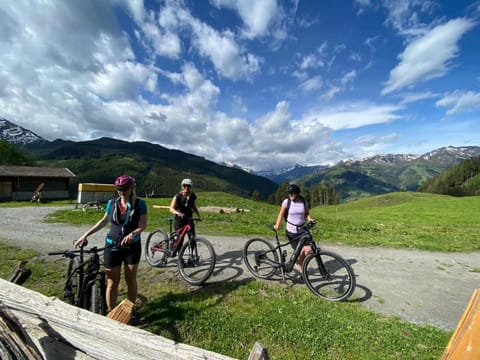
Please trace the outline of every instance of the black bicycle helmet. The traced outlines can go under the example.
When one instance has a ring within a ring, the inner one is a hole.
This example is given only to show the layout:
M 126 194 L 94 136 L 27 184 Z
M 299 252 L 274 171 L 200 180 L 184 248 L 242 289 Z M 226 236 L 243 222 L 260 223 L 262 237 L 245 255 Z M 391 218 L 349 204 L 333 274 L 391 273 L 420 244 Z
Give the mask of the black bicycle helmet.
M 300 188 L 299 186 L 295 184 L 292 184 L 287 187 L 287 193 L 290 194 L 300 194 Z

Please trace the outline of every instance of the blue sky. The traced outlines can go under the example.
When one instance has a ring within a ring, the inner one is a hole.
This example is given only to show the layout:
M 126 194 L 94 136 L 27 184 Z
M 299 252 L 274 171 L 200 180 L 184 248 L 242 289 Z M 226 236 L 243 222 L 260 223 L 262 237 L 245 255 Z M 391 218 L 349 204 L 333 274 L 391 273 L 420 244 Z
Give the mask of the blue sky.
M 378 0 L 329 1 L 325 0 L 165 0 L 90 0 L 74 1 L 54 0 L 34 1 L 2 1 L 0 10 L 0 115 L 48 139 L 85 140 L 106 136 L 129 141 L 147 141 L 202 156 L 213 161 L 231 163 L 256 170 L 282 168 L 296 164 L 309 165 L 332 164 L 344 159 L 391 153 L 421 154 L 445 146 L 480 146 L 480 1 Z

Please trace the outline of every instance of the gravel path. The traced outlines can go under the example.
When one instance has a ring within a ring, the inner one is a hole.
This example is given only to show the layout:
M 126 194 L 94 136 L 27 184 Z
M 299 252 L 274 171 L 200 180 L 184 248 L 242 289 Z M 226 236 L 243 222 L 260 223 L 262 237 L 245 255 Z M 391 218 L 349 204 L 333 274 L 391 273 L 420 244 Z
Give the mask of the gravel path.
M 356 247 L 327 244 L 325 248 L 338 252 L 351 263 L 357 277 L 357 288 L 353 296 L 365 307 L 385 315 L 394 315 L 411 322 L 430 325 L 449 330 L 454 329 L 463 313 L 475 288 L 480 287 L 480 252 L 468 253 L 444 253 L 370 247 Z M 0 239 L 24 248 L 35 249 L 43 253 L 70 248 L 72 241 L 78 238 L 88 227 L 45 223 L 41 220 L 50 212 L 61 207 L 33 207 L 19 208 L 0 208 L 0 216 L 2 223 L 0 230 Z M 213 243 L 217 256 L 217 265 L 213 275 L 209 282 L 219 282 L 237 280 L 252 277 L 242 263 L 241 250 L 247 238 L 205 236 Z M 105 231 L 101 231 L 90 238 L 91 243 L 102 244 Z M 279 286 L 303 286 L 294 278 Z

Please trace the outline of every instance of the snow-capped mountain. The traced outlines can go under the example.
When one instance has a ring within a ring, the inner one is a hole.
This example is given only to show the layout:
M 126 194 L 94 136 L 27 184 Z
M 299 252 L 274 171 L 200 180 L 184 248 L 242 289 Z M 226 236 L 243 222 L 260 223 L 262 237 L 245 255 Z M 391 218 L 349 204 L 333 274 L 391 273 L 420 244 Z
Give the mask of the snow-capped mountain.
M 46 142 L 47 140 L 39 136 L 31 131 L 20 126 L 12 123 L 6 119 L 0 116 L 0 139 L 16 145 L 24 145 L 32 143 L 41 142 Z

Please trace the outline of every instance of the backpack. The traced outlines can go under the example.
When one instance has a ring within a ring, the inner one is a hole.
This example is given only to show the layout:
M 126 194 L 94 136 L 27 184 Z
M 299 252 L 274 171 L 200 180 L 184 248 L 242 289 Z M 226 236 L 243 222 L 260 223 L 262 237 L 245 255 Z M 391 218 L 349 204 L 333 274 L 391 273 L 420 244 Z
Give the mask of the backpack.
M 288 214 L 291 203 L 291 199 L 289 198 L 287 198 L 287 204 L 286 209 L 284 214 L 284 218 L 287 223 Z M 306 212 L 308 208 L 308 205 L 304 197 L 300 196 L 299 197 L 299 198 L 303 203 L 305 210 Z

